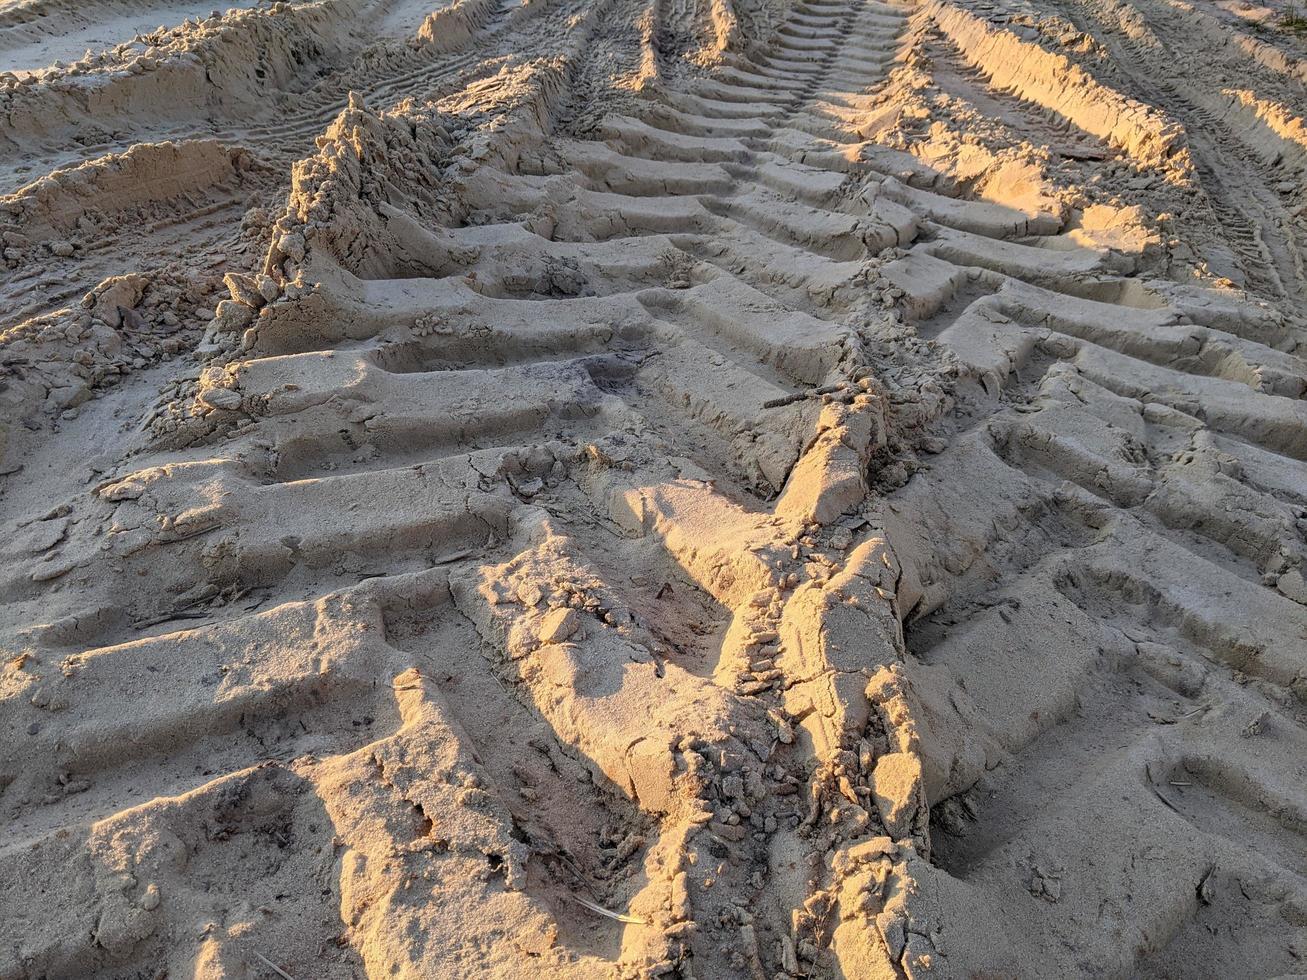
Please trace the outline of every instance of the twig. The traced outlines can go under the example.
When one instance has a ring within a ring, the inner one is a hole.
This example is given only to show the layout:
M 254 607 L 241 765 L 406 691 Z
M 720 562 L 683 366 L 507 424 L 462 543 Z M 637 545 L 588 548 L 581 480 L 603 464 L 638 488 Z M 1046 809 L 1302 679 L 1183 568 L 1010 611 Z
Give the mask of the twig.
M 1165 797 L 1158 788 L 1153 779 L 1150 766 L 1146 764 L 1145 769 L 1147 782 L 1149 787 L 1158 799 L 1167 807 L 1178 814 L 1180 813 L 1176 806 Z
M 295 980 L 292 976 L 283 970 L 274 963 L 257 951 L 252 951 L 253 955 L 268 967 L 274 971 L 285 980 Z
M 847 383 L 836 383 L 771 399 L 764 402 L 762 407 L 766 409 L 783 406 L 807 399 L 823 396 L 827 394 L 835 394 L 847 388 Z
M 183 609 L 171 612 L 155 617 L 133 623 L 133 627 L 139 631 L 153 626 L 172 621 L 203 619 L 210 616 L 211 612 L 203 610 L 188 610 Z

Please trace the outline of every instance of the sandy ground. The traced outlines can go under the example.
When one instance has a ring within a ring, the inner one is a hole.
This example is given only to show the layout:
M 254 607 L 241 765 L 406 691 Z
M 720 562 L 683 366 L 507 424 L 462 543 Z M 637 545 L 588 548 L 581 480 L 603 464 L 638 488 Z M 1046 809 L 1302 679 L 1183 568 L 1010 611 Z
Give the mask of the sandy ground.
M 23 18 L 0 33 L 0 51 L 5 69 L 21 77 L 54 66 L 56 73 L 64 62 L 72 62 L 137 35 L 150 33 L 161 25 L 160 18 L 172 24 L 184 19 L 205 17 L 214 10 L 212 3 L 179 4 L 168 2 L 156 7 L 131 5 L 93 4 L 68 8 L 68 16 Z M 254 7 L 254 2 L 247 2 L 242 7 Z
M 1197 0 L 454 0 L 301 0 L 226 8 L 143 0 L 7 0 L 0 16 L 0 978 L 747 978 L 1288 977 L 1307 973 L 1307 127 L 1307 37 L 1290 4 Z

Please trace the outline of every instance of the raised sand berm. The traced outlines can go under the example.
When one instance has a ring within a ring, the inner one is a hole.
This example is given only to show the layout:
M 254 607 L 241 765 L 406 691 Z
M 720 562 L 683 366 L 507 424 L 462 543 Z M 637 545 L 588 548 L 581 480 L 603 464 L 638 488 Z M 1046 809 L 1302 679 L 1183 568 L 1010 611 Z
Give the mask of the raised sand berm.
M 1161 4 L 1183 20 L 1187 28 L 1195 30 L 1206 50 L 1222 50 L 1237 59 L 1249 58 L 1259 66 L 1300 84 L 1307 83 L 1307 61 L 1267 41 L 1237 29 L 1186 0 L 1161 0 Z M 1115 4 L 1107 4 L 1109 10 Z
M 1220 94 L 1229 100 L 1223 120 L 1235 133 L 1241 142 L 1252 149 L 1268 163 L 1284 163 L 1296 171 L 1307 167 L 1307 130 L 1300 115 L 1291 107 L 1279 102 L 1265 99 L 1246 89 L 1222 89 Z
M 0 231 L 14 231 L 31 243 L 55 243 L 80 236 L 79 229 L 88 219 L 93 225 L 127 212 L 150 207 L 189 194 L 202 193 L 223 185 L 235 189 L 242 173 L 253 163 L 249 153 L 241 148 L 226 146 L 214 140 L 188 140 L 179 142 L 137 143 L 122 153 L 107 154 L 74 167 L 56 170 L 0 199 Z
M 1049 109 L 1080 128 L 1115 145 L 1145 166 L 1188 169 L 1188 156 L 1183 126 L 1156 109 L 1130 98 L 1105 85 L 1065 57 L 985 19 L 966 7 L 943 0 L 930 0 L 915 17 L 932 21 L 969 64 L 983 73 L 992 86 Z
M 1196 45 L 1179 33 L 1170 41 L 1179 51 L 1197 57 L 1200 50 L 1227 85 L 1210 87 L 1193 83 L 1188 76 L 1176 75 L 1168 84 L 1177 97 L 1193 104 L 1212 117 L 1212 122 L 1227 126 L 1236 139 L 1268 164 L 1283 163 L 1298 171 L 1307 161 L 1307 137 L 1300 117 L 1305 91 L 1302 84 L 1307 77 L 1307 62 L 1295 61 L 1276 48 L 1243 35 L 1214 18 L 1178 0 L 1160 5 L 1160 15 L 1147 20 L 1138 8 L 1118 0 L 1102 0 L 1085 8 L 1085 14 L 1123 32 L 1134 42 L 1145 47 L 1162 59 L 1169 56 L 1158 31 L 1165 18 L 1185 30 L 1196 30 L 1199 36 Z
M 348 24 L 366 8 L 366 0 L 322 0 L 293 6 L 281 2 L 259 9 L 229 11 L 219 16 L 185 23 L 144 40 L 125 43 L 63 68 L 25 76 L 0 76 L 0 140 L 4 155 L 31 153 L 34 141 L 54 147 L 66 133 L 84 129 L 109 131 L 147 119 L 159 122 L 195 117 L 222 118 L 268 106 L 268 92 L 297 90 L 307 84 L 305 65 L 338 55 L 351 43 Z

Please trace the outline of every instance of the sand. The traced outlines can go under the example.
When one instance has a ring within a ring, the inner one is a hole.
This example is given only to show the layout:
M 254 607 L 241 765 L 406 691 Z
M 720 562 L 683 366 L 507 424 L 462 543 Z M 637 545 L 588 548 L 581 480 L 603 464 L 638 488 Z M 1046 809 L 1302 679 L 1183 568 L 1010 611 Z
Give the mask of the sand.
M 0 978 L 700 978 L 1290 977 L 1307 971 L 1307 85 L 1307 43 L 1286 6 L 1202 0 L 454 0 L 298 0 L 218 10 L 167 0 L 9 0 L 0 6 Z

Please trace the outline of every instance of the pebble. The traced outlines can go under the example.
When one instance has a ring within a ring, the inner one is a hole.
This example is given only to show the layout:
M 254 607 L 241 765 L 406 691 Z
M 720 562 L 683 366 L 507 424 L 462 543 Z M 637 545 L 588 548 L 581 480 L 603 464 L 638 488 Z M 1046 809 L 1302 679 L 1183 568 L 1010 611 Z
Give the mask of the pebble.
M 709 824 L 709 830 L 725 840 L 738 841 L 743 840 L 747 832 L 743 826 L 738 825 L 733 825 L 718 821 L 714 821 Z
M 161 895 L 160 890 L 157 884 L 151 883 L 146 889 L 139 902 L 140 907 L 146 911 L 151 911 L 155 909 L 159 906 L 161 899 Z
M 549 611 L 542 619 L 539 636 L 541 643 L 550 644 L 562 642 L 573 636 L 580 627 L 580 619 L 575 609 L 568 607 L 561 607 Z
M 247 305 L 230 300 L 223 300 L 217 304 L 214 316 L 215 329 L 226 332 L 236 332 L 244 329 L 253 319 L 253 309 Z
M 41 582 L 48 581 L 61 576 L 72 570 L 77 564 L 72 560 L 46 562 L 40 567 L 31 573 L 30 578 L 31 582 Z
M 240 409 L 242 402 L 241 395 L 236 391 L 225 388 L 212 388 L 201 392 L 198 397 L 200 401 L 212 408 L 220 410 L 234 411 Z
M 1277 589 L 1287 597 L 1299 603 L 1307 604 L 1307 581 L 1300 570 L 1295 568 L 1279 576 L 1276 582 Z
M 800 970 L 796 948 L 793 939 L 787 935 L 782 935 L 780 939 L 781 966 L 788 974 L 798 974 Z

